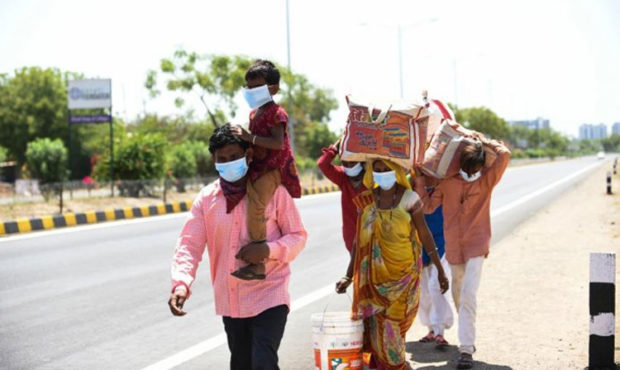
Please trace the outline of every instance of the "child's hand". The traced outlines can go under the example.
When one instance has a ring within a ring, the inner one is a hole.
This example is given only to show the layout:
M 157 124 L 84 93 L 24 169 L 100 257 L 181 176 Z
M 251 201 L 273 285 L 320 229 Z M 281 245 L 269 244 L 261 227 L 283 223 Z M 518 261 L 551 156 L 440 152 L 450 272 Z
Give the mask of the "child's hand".
M 253 135 L 248 131 L 241 126 L 240 125 L 236 125 L 236 126 L 231 127 L 231 131 L 235 136 L 239 137 L 243 140 L 248 142 L 252 142 L 252 139 Z

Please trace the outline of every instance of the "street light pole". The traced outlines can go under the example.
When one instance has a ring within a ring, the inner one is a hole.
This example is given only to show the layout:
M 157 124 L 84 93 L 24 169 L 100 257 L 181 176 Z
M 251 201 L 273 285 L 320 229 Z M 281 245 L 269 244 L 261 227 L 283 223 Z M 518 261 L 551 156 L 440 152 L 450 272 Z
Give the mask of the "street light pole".
M 453 62 L 454 80 L 454 103 L 457 108 L 458 108 L 458 93 L 457 74 L 457 58 L 455 57 Z
M 399 85 L 400 99 L 404 98 L 404 91 L 403 68 L 403 58 L 402 54 L 403 52 L 402 39 L 403 25 L 399 24 L 397 25 L 398 47 L 398 59 L 399 81 Z M 436 18 L 428 18 L 412 24 L 406 24 L 405 27 L 410 28 L 414 28 L 426 23 L 435 23 L 438 19 Z
M 287 86 L 288 103 L 287 110 L 289 116 L 288 125 L 288 132 L 290 140 L 290 144 L 292 152 L 295 153 L 294 128 L 292 114 L 292 96 L 291 94 L 292 84 L 294 81 L 292 72 L 291 67 L 290 44 L 290 33 L 289 0 L 286 0 L 286 27 L 287 49 L 287 66 L 288 70 L 291 75 L 291 86 Z
M 402 27 L 399 23 L 397 28 L 398 32 L 398 51 L 399 73 L 399 79 L 400 97 L 402 100 L 403 96 L 403 79 L 402 58 Z

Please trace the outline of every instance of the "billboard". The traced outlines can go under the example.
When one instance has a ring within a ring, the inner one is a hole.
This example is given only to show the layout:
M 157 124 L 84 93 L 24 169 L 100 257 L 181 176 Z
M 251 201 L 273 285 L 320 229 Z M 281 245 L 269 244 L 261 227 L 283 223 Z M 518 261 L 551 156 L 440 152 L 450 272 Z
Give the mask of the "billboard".
M 85 80 L 81 80 L 69 81 L 68 88 L 68 109 L 111 108 L 111 79 L 87 79 Z

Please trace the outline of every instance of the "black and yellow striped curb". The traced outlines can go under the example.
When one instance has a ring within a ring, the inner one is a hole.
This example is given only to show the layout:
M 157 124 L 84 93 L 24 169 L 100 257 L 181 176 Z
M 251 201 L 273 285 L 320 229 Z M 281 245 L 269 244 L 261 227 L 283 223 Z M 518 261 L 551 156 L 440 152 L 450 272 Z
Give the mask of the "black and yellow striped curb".
M 148 206 L 132 207 L 126 207 L 118 209 L 108 209 L 101 211 L 90 211 L 82 213 L 69 213 L 51 216 L 44 216 L 37 218 L 24 218 L 0 223 L 0 236 L 9 234 L 20 233 L 81 225 L 91 224 L 116 220 L 122 220 L 145 217 L 174 213 L 188 211 L 191 207 L 193 201 L 187 201 L 183 202 L 175 202 Z
M 69 213 L 51 216 L 44 216 L 36 218 L 23 218 L 10 221 L 0 222 L 0 236 L 4 235 L 59 228 L 118 220 L 123 220 L 168 214 L 188 211 L 191 207 L 193 201 L 186 201 L 182 202 L 175 202 L 148 206 L 132 207 L 126 207 L 118 209 L 108 209 L 101 211 L 90 211 L 82 213 Z M 339 191 L 338 187 L 334 185 L 307 188 L 303 188 L 302 195 L 309 195 Z
M 302 196 L 318 194 L 323 193 L 339 191 L 340 189 L 335 185 L 329 185 L 327 186 L 320 186 L 308 188 L 303 188 L 302 191 Z

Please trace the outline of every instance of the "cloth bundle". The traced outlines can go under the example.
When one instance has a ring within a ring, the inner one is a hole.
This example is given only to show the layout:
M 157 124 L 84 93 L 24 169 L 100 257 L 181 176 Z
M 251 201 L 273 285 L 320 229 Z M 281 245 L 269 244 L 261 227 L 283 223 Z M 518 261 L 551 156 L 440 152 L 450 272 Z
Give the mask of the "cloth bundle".
M 429 114 L 427 103 L 399 102 L 377 105 L 362 103 L 348 96 L 346 100 L 349 108 L 349 114 L 340 153 L 342 159 L 348 161 L 364 161 L 370 159 L 384 159 L 392 161 L 405 169 L 411 169 L 415 163 L 422 163 L 427 139 L 427 129 Z
M 460 155 L 464 147 L 471 142 L 474 131 L 466 129 L 456 122 L 450 119 L 444 119 L 433 134 L 428 148 L 425 153 L 421 169 L 425 173 L 436 178 L 441 179 L 453 176 L 457 174 L 460 168 Z M 491 166 L 497 156 L 491 148 L 484 146 L 485 154 L 486 158 L 485 163 L 485 167 Z

